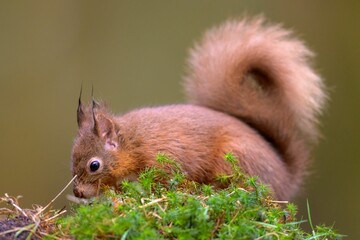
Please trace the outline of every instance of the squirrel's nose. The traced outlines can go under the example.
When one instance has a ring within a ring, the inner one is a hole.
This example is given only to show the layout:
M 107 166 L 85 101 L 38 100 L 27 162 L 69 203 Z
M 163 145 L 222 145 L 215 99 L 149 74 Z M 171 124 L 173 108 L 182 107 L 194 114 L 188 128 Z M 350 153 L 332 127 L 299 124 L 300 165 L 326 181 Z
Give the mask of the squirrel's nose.
M 78 189 L 79 188 L 74 187 L 73 190 L 74 195 L 79 198 L 84 198 L 84 196 L 83 192 Z

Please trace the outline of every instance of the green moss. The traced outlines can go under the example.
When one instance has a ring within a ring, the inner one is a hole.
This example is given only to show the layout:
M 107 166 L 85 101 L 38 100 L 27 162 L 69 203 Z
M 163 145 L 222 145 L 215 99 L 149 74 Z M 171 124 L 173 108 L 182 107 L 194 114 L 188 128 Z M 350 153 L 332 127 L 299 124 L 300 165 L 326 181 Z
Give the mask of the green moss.
M 215 189 L 211 186 L 198 184 L 194 182 L 186 180 L 178 165 L 160 153 L 157 159 L 159 163 L 173 166 L 170 174 L 165 173 L 162 169 L 152 168 L 146 169 L 140 176 L 138 182 L 123 181 L 121 191 L 107 190 L 104 195 L 91 200 L 89 204 L 73 206 L 73 211 L 69 216 L 58 219 L 58 231 L 52 236 L 60 238 L 71 238 L 75 235 L 77 239 L 119 238 L 124 239 L 337 239 L 342 237 L 329 227 L 321 226 L 314 227 L 313 233 L 306 233 L 299 227 L 305 221 L 297 221 L 295 217 L 297 209 L 294 204 L 280 204 L 272 199 L 267 187 L 258 183 L 255 177 L 246 177 L 238 166 L 237 161 L 232 154 L 226 154 L 225 159 L 231 163 L 234 170 L 232 176 L 219 176 L 219 181 L 227 183 L 228 187 L 224 189 Z

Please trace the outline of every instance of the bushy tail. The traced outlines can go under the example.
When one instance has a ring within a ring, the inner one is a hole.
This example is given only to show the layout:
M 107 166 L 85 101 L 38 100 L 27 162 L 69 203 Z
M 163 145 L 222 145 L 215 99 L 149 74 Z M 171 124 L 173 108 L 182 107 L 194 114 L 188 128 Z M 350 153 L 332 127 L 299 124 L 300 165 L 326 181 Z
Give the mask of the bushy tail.
M 286 30 L 277 25 L 268 25 L 262 17 L 238 21 L 234 20 L 226 23 L 207 32 L 201 42 L 192 49 L 189 61 L 189 72 L 185 82 L 186 91 L 191 102 L 231 114 L 245 121 L 259 131 L 268 141 L 272 143 L 283 156 L 295 178 L 300 180 L 306 166 L 307 158 L 306 144 L 317 139 L 318 135 L 317 126 L 318 116 L 321 112 L 326 99 L 323 83 L 320 77 L 315 73 L 310 64 L 313 54 L 302 42 L 294 37 L 291 31 Z

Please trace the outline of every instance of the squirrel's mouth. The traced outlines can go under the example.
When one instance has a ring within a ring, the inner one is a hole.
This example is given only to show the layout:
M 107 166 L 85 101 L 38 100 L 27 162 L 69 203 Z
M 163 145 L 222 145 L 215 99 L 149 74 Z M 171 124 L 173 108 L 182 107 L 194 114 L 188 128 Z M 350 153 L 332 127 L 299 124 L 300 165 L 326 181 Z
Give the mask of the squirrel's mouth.
M 116 180 L 111 178 L 100 178 L 93 182 L 86 182 L 76 181 L 74 182 L 73 191 L 74 195 L 78 198 L 88 198 L 95 197 L 103 193 L 105 189 L 112 188 L 113 188 L 117 189 L 118 185 Z
M 97 196 L 101 193 L 101 188 L 102 190 L 101 183 L 101 179 L 99 179 L 99 180 L 93 183 L 84 183 L 78 182 L 74 184 L 73 191 L 74 195 L 78 198 L 89 198 Z

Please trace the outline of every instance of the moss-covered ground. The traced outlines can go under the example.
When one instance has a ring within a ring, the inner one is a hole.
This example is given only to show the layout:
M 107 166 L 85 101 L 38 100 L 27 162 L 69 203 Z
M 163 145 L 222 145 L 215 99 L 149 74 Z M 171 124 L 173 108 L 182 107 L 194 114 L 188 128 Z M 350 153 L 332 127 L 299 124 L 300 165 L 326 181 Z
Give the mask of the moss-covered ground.
M 313 226 L 311 219 L 300 220 L 296 219 L 296 206 L 291 203 L 273 200 L 267 187 L 259 183 L 255 177 L 249 177 L 243 174 L 237 164 L 237 160 L 229 153 L 224 158 L 233 165 L 233 174 L 229 176 L 219 176 L 218 180 L 229 187 L 221 189 L 216 189 L 208 185 L 203 185 L 187 180 L 176 163 L 169 159 L 165 155 L 159 154 L 157 160 L 162 164 L 170 166 L 174 170 L 169 174 L 158 168 L 149 168 L 142 172 L 137 182 L 122 181 L 121 191 L 116 192 L 110 189 L 106 190 L 103 195 L 90 200 L 85 204 L 73 204 L 70 214 L 62 217 L 57 217 L 58 212 L 37 214 L 38 218 L 38 229 L 34 224 L 27 228 L 23 226 L 13 231 L 9 230 L 0 236 L 20 236 L 34 238 L 42 237 L 48 239 L 192 239 L 311 239 L 338 239 L 343 238 L 330 227 L 322 226 Z M 310 233 L 305 232 L 301 229 L 302 224 L 310 224 L 312 229 Z M 8 213 L 9 219 L 15 217 Z M 49 226 L 44 225 L 47 220 Z

